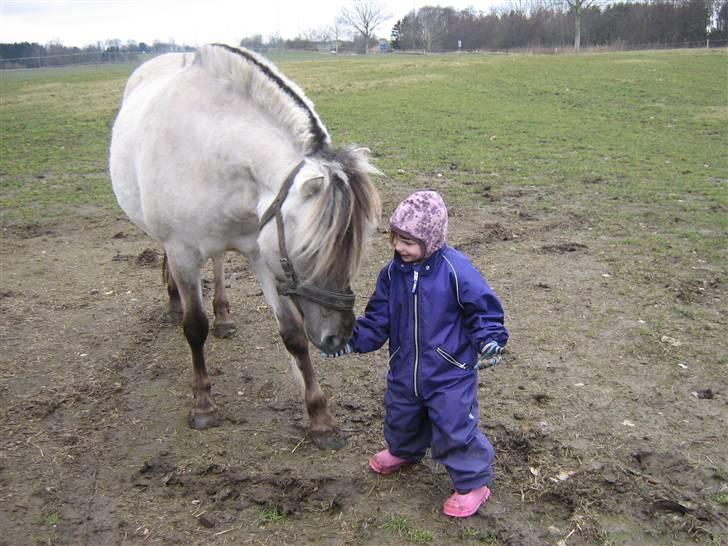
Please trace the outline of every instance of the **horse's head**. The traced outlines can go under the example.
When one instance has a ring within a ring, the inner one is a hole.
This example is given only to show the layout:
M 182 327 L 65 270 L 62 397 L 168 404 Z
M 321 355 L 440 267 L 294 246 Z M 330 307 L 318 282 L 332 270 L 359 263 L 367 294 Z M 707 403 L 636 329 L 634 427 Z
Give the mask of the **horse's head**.
M 368 149 L 325 150 L 307 158 L 289 178 L 271 207 L 262 217 L 261 224 L 270 226 L 260 232 L 259 246 L 268 266 L 276 275 L 279 294 L 290 297 L 301 316 L 307 337 L 318 348 L 326 352 L 333 352 L 341 348 L 351 335 L 355 320 L 353 309 L 354 296 L 351 290 L 351 282 L 359 267 L 367 236 L 379 220 L 380 204 L 377 192 L 368 175 L 380 172 L 368 162 Z

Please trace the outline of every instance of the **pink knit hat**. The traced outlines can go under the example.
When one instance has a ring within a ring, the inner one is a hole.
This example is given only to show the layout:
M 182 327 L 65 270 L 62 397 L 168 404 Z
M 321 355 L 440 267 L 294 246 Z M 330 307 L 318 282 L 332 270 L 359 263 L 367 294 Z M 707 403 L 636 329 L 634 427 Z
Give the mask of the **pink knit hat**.
M 394 231 L 404 234 L 421 242 L 424 250 L 424 258 L 428 258 L 446 243 L 448 226 L 448 215 L 446 206 L 440 194 L 434 191 L 417 191 L 400 203 L 390 218 L 390 228 Z

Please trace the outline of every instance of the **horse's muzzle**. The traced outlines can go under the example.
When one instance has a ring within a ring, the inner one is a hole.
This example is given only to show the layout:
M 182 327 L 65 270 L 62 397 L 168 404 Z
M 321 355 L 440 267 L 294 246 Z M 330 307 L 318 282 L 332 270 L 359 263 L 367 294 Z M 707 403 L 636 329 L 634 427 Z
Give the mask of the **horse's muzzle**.
M 348 340 L 343 337 L 330 335 L 325 337 L 322 341 L 320 349 L 325 353 L 335 353 L 341 350 L 345 345 Z

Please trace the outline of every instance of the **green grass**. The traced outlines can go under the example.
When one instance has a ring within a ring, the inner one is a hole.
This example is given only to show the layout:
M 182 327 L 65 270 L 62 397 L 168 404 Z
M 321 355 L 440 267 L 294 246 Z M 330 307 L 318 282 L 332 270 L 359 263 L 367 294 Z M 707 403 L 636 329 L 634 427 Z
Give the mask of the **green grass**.
M 722 492 L 718 493 L 714 493 L 709 497 L 715 502 L 722 505 L 728 505 L 728 492 Z
M 343 61 L 336 65 L 336 79 L 329 63 L 284 66 L 311 94 L 337 142 L 357 141 L 373 148 L 379 165 L 394 179 L 409 187 L 421 185 L 423 176 L 436 186 L 438 172 L 449 181 L 445 191 L 449 203 L 469 204 L 484 186 L 523 185 L 545 188 L 540 207 L 554 213 L 568 204 L 581 209 L 600 232 L 611 235 L 632 235 L 638 231 L 640 252 L 661 253 L 667 259 L 684 259 L 686 247 L 715 262 L 725 258 L 724 236 L 728 229 L 728 102 L 724 77 L 728 63 L 724 52 L 671 51 L 574 56 L 471 56 L 411 57 Z
M 382 528 L 387 530 L 401 538 L 413 543 L 422 544 L 428 544 L 432 542 L 434 538 L 432 532 L 425 530 L 418 529 L 410 524 L 405 517 L 392 515 L 386 518 L 382 524 Z
M 724 263 L 728 213 L 728 99 L 725 78 L 728 61 L 724 51 L 692 50 L 552 56 L 515 55 L 375 56 L 368 58 L 319 55 L 276 58 L 282 71 L 306 90 L 337 144 L 357 143 L 372 148 L 377 165 L 400 187 L 438 186 L 452 204 L 469 205 L 484 186 L 534 186 L 544 189 L 537 206 L 553 215 L 567 207 L 578 207 L 599 234 L 637 240 L 637 254 L 648 254 L 688 266 L 695 257 L 714 263 Z M 110 130 L 131 64 L 2 73 L 0 208 L 4 222 L 47 221 L 84 205 L 113 209 L 114 204 L 106 171 Z
M 0 72 L 2 102 L 0 140 L 0 209 L 4 221 L 36 222 L 58 216 L 79 205 L 112 206 L 114 202 L 108 179 L 108 149 L 111 125 L 119 105 L 124 83 L 131 69 L 131 65 L 106 65 L 56 69 Z
M 268 524 L 275 524 L 280 522 L 286 519 L 286 517 L 278 508 L 274 507 L 267 508 L 259 509 L 257 516 L 257 522 L 259 526 L 264 526 Z
M 482 531 L 478 528 L 466 527 L 460 533 L 461 538 L 469 544 L 475 543 L 481 546 L 497 546 L 499 543 L 496 533 L 492 530 Z

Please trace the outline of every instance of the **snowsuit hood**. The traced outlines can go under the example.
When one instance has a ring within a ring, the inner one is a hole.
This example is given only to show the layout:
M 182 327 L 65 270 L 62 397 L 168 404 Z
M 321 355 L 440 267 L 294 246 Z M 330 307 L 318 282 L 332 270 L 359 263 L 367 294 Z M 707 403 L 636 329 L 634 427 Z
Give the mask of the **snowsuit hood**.
M 394 231 L 418 240 L 423 248 L 425 260 L 446 244 L 448 227 L 448 213 L 444 201 L 438 192 L 425 190 L 415 192 L 400 203 L 390 218 L 390 228 Z

